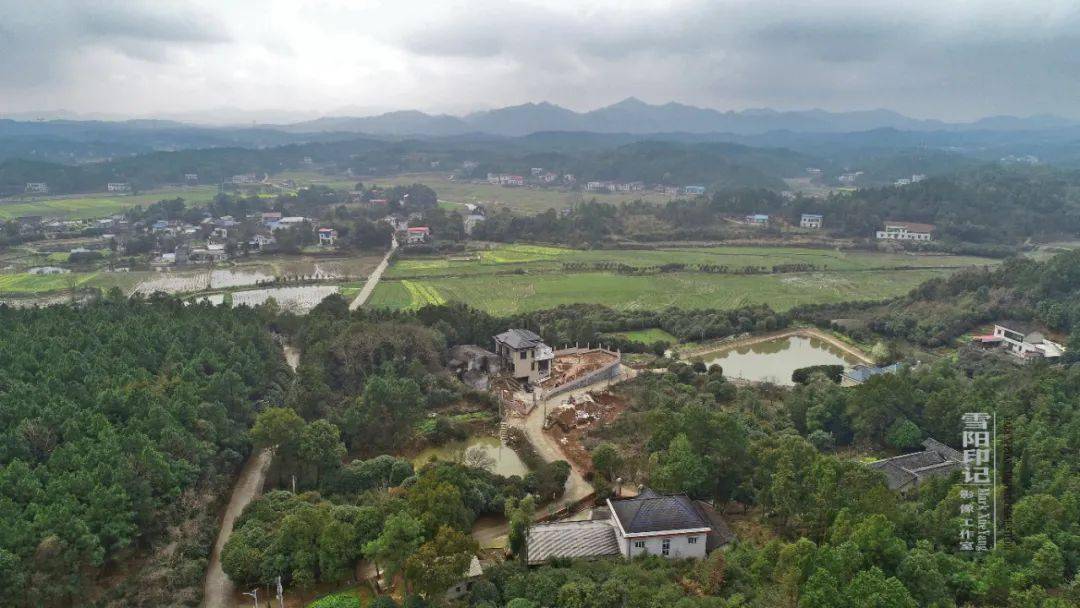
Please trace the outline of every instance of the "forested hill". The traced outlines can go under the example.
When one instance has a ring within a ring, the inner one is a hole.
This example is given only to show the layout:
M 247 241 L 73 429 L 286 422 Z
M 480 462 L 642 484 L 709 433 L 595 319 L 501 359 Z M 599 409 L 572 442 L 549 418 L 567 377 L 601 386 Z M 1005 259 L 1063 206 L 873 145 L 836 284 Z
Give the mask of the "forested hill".
M 125 570 L 130 556 L 171 544 L 171 553 L 153 555 L 162 561 L 145 566 L 158 578 L 127 581 L 153 604 L 154 597 L 178 600 L 199 589 L 216 523 L 214 502 L 225 494 L 232 474 L 250 449 L 246 433 L 259 402 L 278 403 L 283 399 L 279 383 L 290 374 L 254 310 L 184 304 L 173 300 L 124 300 L 118 293 L 85 307 L 56 306 L 38 309 L 0 308 L 0 584 L 5 590 L 0 606 L 74 605 L 83 603 L 99 575 Z
M 1014 243 L 1029 238 L 1075 237 L 1080 231 L 1080 172 L 1046 167 L 1027 168 L 985 165 L 978 168 L 936 177 L 901 187 L 890 186 L 837 193 L 825 199 L 803 197 L 785 198 L 770 192 L 717 191 L 708 203 L 710 211 L 724 213 L 765 213 L 778 214 L 797 224 L 801 213 L 823 213 L 826 230 L 852 237 L 872 237 L 886 219 L 936 224 L 935 239 L 980 243 Z M 684 208 L 705 204 L 692 201 L 675 205 Z
M 487 172 L 507 172 L 527 174 L 533 166 L 575 175 L 580 183 L 589 180 L 639 181 L 677 185 L 700 184 L 708 186 L 784 188 L 782 178 L 802 174 L 803 167 L 818 163 L 814 158 L 779 148 L 755 148 L 738 144 L 641 141 L 622 143 L 613 139 L 598 147 L 591 140 L 568 137 L 562 146 L 539 145 L 527 139 L 466 138 L 396 141 L 360 138 L 341 141 L 287 145 L 257 149 L 227 147 L 144 153 L 101 162 L 72 165 L 20 158 L 0 161 L 0 197 L 23 193 L 27 182 L 46 182 L 53 194 L 103 191 L 107 182 L 130 182 L 137 190 L 185 181 L 185 174 L 196 173 L 201 184 L 218 184 L 238 174 L 253 173 L 260 176 L 291 170 L 312 170 L 308 162 L 335 175 L 350 170 L 357 175 L 388 174 L 413 171 L 429 171 L 435 166 L 448 171 L 460 169 L 465 162 L 476 163 L 466 177 L 485 179 Z
M 921 285 L 905 297 L 884 305 L 870 306 L 853 303 L 803 307 L 792 312 L 794 316 L 824 324 L 839 318 L 862 320 L 864 328 L 852 331 L 863 339 L 869 333 L 931 347 L 950 345 L 959 337 L 982 326 L 1005 319 L 1033 320 L 1067 342 L 1066 361 L 1080 361 L 1080 249 L 1059 254 L 1044 262 L 1021 258 L 1012 258 L 993 270 L 985 268 L 964 270 L 946 278 L 935 278 Z

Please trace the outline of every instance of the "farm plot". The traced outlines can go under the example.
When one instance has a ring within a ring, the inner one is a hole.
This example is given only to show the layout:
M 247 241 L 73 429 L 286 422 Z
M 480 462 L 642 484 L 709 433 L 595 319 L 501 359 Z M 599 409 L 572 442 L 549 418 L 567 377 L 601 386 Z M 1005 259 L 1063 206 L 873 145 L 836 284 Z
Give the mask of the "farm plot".
M 620 309 L 641 309 L 656 310 L 668 307 L 729 309 L 752 304 L 767 304 L 780 311 L 804 304 L 883 299 L 904 294 L 927 279 L 945 274 L 946 270 L 922 269 L 906 271 L 874 272 L 845 271 L 783 275 L 723 275 L 700 273 L 674 273 L 640 276 L 600 272 L 554 273 L 534 275 L 515 275 L 467 276 L 427 279 L 422 283 L 446 300 L 462 302 L 497 315 L 513 314 L 571 303 L 597 303 Z M 424 304 L 401 281 L 383 280 L 375 290 L 368 307 L 411 308 Z
M 213 186 L 193 186 L 165 188 L 128 196 L 104 195 L 69 196 L 34 198 L 21 198 L 0 202 L 0 219 L 11 219 L 28 215 L 37 215 L 67 219 L 87 219 L 103 217 L 122 212 L 133 207 L 148 205 L 161 200 L 181 197 L 190 205 L 204 204 L 212 200 L 217 193 L 217 188 Z
M 580 250 L 557 247 L 512 244 L 495 246 L 492 250 L 480 251 L 478 259 L 461 261 L 435 257 L 399 259 L 387 272 L 387 278 L 426 278 L 519 272 L 562 272 L 566 263 L 590 265 L 597 264 L 625 265 L 641 268 L 677 264 L 693 267 L 697 266 L 726 267 L 735 272 L 748 267 L 771 269 L 778 265 L 799 265 L 813 271 L 840 271 L 927 268 L 951 268 L 975 265 L 996 264 L 995 260 L 967 256 L 894 254 L 863 251 L 843 251 L 789 247 L 729 247 L 673 248 L 638 250 Z
M 242 305 L 255 306 L 263 304 L 272 299 L 277 303 L 282 310 L 289 311 L 300 314 L 308 312 L 324 299 L 330 295 L 339 291 L 339 287 L 335 285 L 310 285 L 306 286 L 284 287 L 233 292 L 229 294 L 211 294 L 198 299 L 216 305 L 224 303 L 227 295 L 234 306 Z
M 419 183 L 429 186 L 437 192 L 440 200 L 455 204 L 460 210 L 465 203 L 482 204 L 489 207 L 502 206 L 522 214 L 537 214 L 552 209 L 560 209 L 569 207 L 576 203 L 595 198 L 602 202 L 617 204 L 638 200 L 653 202 L 667 202 L 671 197 L 652 191 L 643 191 L 631 193 L 596 193 L 547 188 L 521 187 L 511 188 L 467 181 L 450 180 L 445 173 L 415 173 L 375 179 L 374 183 L 380 186 L 407 185 Z

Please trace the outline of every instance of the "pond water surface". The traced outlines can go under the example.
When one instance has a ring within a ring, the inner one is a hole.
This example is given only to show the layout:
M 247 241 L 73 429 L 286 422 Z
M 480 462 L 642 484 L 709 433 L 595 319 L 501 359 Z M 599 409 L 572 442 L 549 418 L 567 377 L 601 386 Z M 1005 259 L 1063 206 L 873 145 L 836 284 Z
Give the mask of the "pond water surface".
M 504 476 L 516 475 L 523 476 L 528 473 L 528 469 L 513 449 L 502 444 L 499 438 L 490 436 L 474 436 L 465 440 L 450 442 L 439 446 L 427 448 L 412 458 L 413 466 L 418 469 L 428 462 L 434 456 L 441 460 L 453 461 L 457 460 L 467 451 L 471 449 L 479 449 L 494 460 L 494 465 L 489 471 Z
M 797 369 L 810 366 L 823 365 L 842 365 L 849 367 L 859 362 L 858 359 L 825 341 L 814 337 L 790 336 L 765 341 L 747 346 L 731 349 L 714 356 L 707 356 L 703 359 L 707 365 L 717 364 L 721 366 L 726 377 L 743 379 L 753 381 L 766 381 L 781 385 L 792 385 L 791 375 Z

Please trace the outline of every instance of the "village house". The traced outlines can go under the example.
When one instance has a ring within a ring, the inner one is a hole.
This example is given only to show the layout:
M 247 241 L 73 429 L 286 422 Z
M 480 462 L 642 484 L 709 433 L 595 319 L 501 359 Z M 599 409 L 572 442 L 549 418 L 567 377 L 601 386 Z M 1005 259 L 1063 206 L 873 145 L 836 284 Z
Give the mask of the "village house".
M 282 212 L 263 212 L 261 215 L 261 219 L 262 223 L 268 227 L 281 221 L 283 216 Z
M 463 223 L 464 231 L 466 235 L 471 235 L 478 224 L 486 220 L 486 218 L 483 214 L 475 213 L 471 213 L 464 218 Z
M 800 228 L 817 229 L 821 229 L 823 221 L 823 216 L 819 214 L 802 214 L 800 220 Z
M 249 173 L 247 174 L 241 174 L 233 175 L 230 181 L 234 184 L 253 184 L 258 182 L 257 176 L 253 173 Z
M 130 183 L 124 182 L 111 182 L 107 184 L 107 191 L 113 193 L 126 193 L 131 192 L 132 189 Z
M 184 173 L 184 181 L 191 183 L 198 181 L 198 173 Z
M 684 194 L 689 195 L 704 195 L 706 190 L 704 186 L 700 185 L 691 185 L 689 186 L 685 186 L 683 190 Z
M 50 191 L 47 183 L 41 182 L 28 182 L 25 186 L 25 192 L 33 194 L 46 194 Z
M 430 227 L 422 226 L 417 227 L 408 227 L 406 230 L 406 245 L 419 245 L 427 243 L 430 239 L 431 235 Z
M 332 228 L 324 227 L 318 229 L 319 246 L 333 246 L 336 244 L 337 236 L 337 231 Z
M 524 186 L 525 181 L 523 176 L 517 175 L 487 173 L 487 180 L 491 185 L 514 186 Z
M 744 223 L 752 225 L 762 225 L 760 226 L 768 225 L 769 221 L 769 216 L 765 214 L 753 214 L 745 216 Z
M 548 376 L 551 371 L 551 363 L 554 358 L 554 352 L 552 348 L 542 342 L 541 337 L 531 331 L 523 329 L 510 329 L 505 332 L 494 336 L 495 350 L 502 360 L 502 368 L 508 372 L 514 379 L 528 383 L 534 383 Z
M 469 567 L 463 579 L 445 592 L 445 600 L 452 601 L 460 599 L 468 595 L 472 590 L 475 583 L 483 574 L 483 567 L 478 557 L 474 555 L 471 560 Z
M 850 185 L 855 184 L 859 177 L 863 175 L 863 171 L 855 171 L 857 172 L 852 172 L 841 174 L 838 179 L 841 184 Z
M 851 369 L 844 371 L 841 377 L 841 386 L 846 387 L 857 386 L 867 381 L 874 376 L 897 373 L 904 365 L 900 363 L 894 363 L 887 366 L 870 366 L 862 364 L 856 364 Z
M 1066 350 L 1064 346 L 1048 339 L 1033 324 L 1022 321 L 1003 321 L 996 324 L 992 335 L 974 337 L 973 341 L 984 346 L 1003 347 L 1010 353 L 1022 359 L 1035 359 L 1040 358 L 1055 359 L 1063 355 Z
M 275 231 L 279 229 L 286 229 L 302 225 L 303 223 L 307 221 L 307 218 L 302 216 L 286 216 L 275 222 L 268 224 L 268 228 L 272 231 Z
M 889 489 L 903 493 L 909 492 L 930 477 L 950 474 L 963 468 L 963 459 L 960 452 L 929 437 L 923 443 L 924 451 L 906 454 L 869 463 L 870 467 L 880 471 L 885 475 Z
M 884 224 L 884 229 L 876 232 L 876 239 L 901 240 L 928 241 L 932 240 L 932 234 L 936 227 L 931 224 L 897 221 L 886 221 Z
M 385 217 L 380 220 L 391 226 L 395 232 L 404 231 L 407 227 L 407 221 L 399 215 L 392 214 Z
M 629 559 L 642 555 L 654 555 L 672 559 L 701 559 L 714 550 L 731 542 L 735 537 L 721 516 L 708 503 L 694 500 L 683 494 L 662 495 L 645 488 L 635 497 L 607 499 L 605 509 L 596 509 L 591 521 L 568 521 L 534 525 L 528 529 L 526 541 L 526 562 L 530 565 L 542 564 L 554 558 L 588 558 L 618 556 Z
M 276 243 L 276 240 L 271 236 L 260 234 L 255 234 L 249 242 L 249 247 L 254 250 L 263 251 Z

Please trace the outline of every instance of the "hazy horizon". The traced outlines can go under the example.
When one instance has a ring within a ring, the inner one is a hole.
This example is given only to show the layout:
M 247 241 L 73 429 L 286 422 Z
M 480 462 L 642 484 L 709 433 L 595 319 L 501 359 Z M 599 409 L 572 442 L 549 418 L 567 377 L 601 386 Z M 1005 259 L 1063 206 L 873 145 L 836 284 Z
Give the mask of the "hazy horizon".
M 724 111 L 750 109 L 853 111 L 884 108 L 909 116 L 958 122 L 989 116 L 1050 114 L 1078 118 L 1075 100 L 1080 96 L 1080 5 L 1066 2 L 988 2 L 948 6 L 926 1 L 886 7 L 842 0 L 795 6 L 775 1 L 596 2 L 585 6 L 562 0 L 542 3 L 522 0 L 435 4 L 411 0 L 352 3 L 336 0 L 298 6 L 285 0 L 217 2 L 198 0 L 147 3 L 44 0 L 31 4 L 0 0 L 0 115 L 65 111 L 90 115 L 161 117 L 239 108 L 247 112 L 311 117 L 343 114 L 342 109 L 366 109 L 358 116 L 405 109 L 454 114 L 545 100 L 578 112 L 596 108 L 633 96 L 654 104 L 672 101 Z

